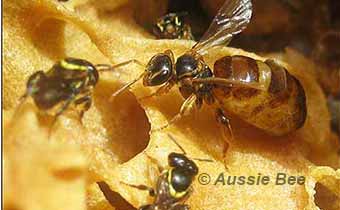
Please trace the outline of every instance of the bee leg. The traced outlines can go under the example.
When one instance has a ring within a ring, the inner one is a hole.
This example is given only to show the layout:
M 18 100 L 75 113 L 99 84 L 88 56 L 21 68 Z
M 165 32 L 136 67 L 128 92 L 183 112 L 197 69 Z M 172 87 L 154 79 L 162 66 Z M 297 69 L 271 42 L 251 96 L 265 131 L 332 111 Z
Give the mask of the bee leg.
M 76 96 L 72 95 L 65 101 L 65 102 L 62 106 L 57 112 L 55 116 L 55 118 L 59 117 L 68 107 L 74 100 L 74 97 Z
M 226 170 L 229 170 L 225 161 L 226 155 L 229 145 L 228 140 L 227 142 L 228 137 L 226 136 L 229 136 L 232 140 L 234 137 L 231 126 L 230 121 L 225 115 L 223 110 L 219 108 L 217 108 L 215 114 L 216 112 L 216 119 L 218 122 L 218 123 L 222 124 L 223 128 L 222 126 L 223 132 L 223 136 L 225 136 L 224 141 L 223 153 L 223 157 L 224 163 Z M 226 127 L 228 130 L 229 135 L 225 135 L 226 131 L 225 130 Z
M 184 204 L 178 204 L 176 205 L 171 207 L 170 210 L 189 210 L 190 208 L 188 205 Z
M 22 105 L 23 103 L 24 105 L 24 103 L 29 96 L 29 95 L 27 92 L 19 98 L 18 103 L 15 109 L 15 113 L 14 111 L 15 114 L 18 113 L 19 110 Z
M 141 100 L 139 101 L 145 100 L 151 98 L 155 96 L 158 96 L 163 95 L 169 92 L 172 87 L 173 87 L 174 83 L 171 83 L 169 82 L 159 88 L 153 93 L 149 95 L 145 96 L 142 97 L 137 100 Z
M 48 138 L 50 139 L 51 133 L 58 118 L 69 106 L 73 101 L 75 96 L 73 95 L 69 97 L 62 106 L 57 112 L 55 116 L 54 117 L 51 127 L 49 130 Z
M 184 116 L 185 116 L 189 115 L 191 111 L 192 111 L 196 104 L 197 100 L 197 96 L 194 94 L 192 94 L 184 101 L 180 109 L 180 112 L 171 119 L 170 120 L 167 124 L 161 127 L 151 131 L 153 132 L 162 130 L 166 128 L 170 125 L 174 123 L 180 119 Z
M 85 112 L 90 108 L 92 103 L 92 99 L 91 95 L 87 95 L 78 99 L 74 102 L 76 106 L 81 105 L 80 118 L 79 118 L 81 125 L 82 123 L 82 119 Z
M 155 190 L 152 188 L 145 185 L 135 185 L 122 182 L 119 183 L 135 188 L 141 190 L 146 190 L 148 191 L 150 196 L 155 196 Z
M 227 128 L 228 130 L 229 135 L 232 140 L 234 137 L 232 129 L 229 118 L 225 115 L 223 110 L 219 108 L 217 109 L 216 110 L 216 118 L 217 122 L 221 124 Z

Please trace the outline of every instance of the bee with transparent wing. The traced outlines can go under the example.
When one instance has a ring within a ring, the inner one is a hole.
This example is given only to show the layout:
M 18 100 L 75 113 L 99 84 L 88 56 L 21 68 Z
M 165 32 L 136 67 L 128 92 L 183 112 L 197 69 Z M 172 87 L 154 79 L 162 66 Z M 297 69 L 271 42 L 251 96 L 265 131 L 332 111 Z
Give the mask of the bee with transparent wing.
M 250 0 L 227 0 L 220 9 L 206 32 L 198 43 L 191 49 L 175 61 L 174 56 L 170 49 L 151 58 L 142 74 L 135 80 L 113 94 L 114 96 L 126 89 L 143 77 L 143 86 L 162 86 L 154 93 L 148 97 L 161 95 L 167 92 L 175 85 L 179 86 L 179 91 L 185 100 L 178 114 L 171 119 L 167 125 L 161 126 L 158 130 L 163 129 L 190 113 L 193 107 L 200 108 L 204 103 L 216 109 L 217 121 L 225 125 L 232 136 L 231 127 L 227 115 L 237 116 L 252 125 L 272 135 L 279 136 L 288 134 L 303 126 L 306 118 L 306 105 L 305 92 L 299 81 L 277 62 L 271 59 L 263 61 L 240 55 L 225 56 L 216 60 L 213 72 L 204 61 L 203 55 L 208 53 L 209 49 L 225 46 L 230 42 L 233 36 L 243 31 L 250 21 L 252 13 L 252 5 Z

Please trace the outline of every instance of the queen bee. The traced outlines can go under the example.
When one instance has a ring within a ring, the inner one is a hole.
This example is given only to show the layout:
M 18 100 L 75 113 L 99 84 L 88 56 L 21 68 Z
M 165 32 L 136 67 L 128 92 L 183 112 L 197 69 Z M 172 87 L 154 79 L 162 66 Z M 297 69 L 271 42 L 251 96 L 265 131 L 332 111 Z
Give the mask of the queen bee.
M 137 78 L 124 86 L 112 95 L 114 97 L 142 78 L 144 86 L 161 86 L 152 96 L 157 96 L 168 92 L 176 84 L 181 94 L 185 100 L 182 105 L 178 114 L 171 119 L 167 125 L 161 126 L 158 130 L 163 129 L 189 113 L 195 107 L 200 108 L 204 104 L 214 107 L 217 121 L 225 125 L 232 135 L 229 116 L 235 116 L 271 135 L 282 136 L 293 132 L 304 125 L 307 113 L 305 92 L 298 79 L 288 72 L 286 68 L 271 58 L 261 61 L 243 55 L 225 56 L 216 60 L 212 71 L 205 62 L 203 57 L 210 49 L 227 45 L 231 40 L 233 36 L 243 31 L 249 23 L 252 13 L 252 5 L 250 0 L 231 0 L 225 2 L 213 20 L 203 37 L 186 53 L 175 60 L 171 49 L 153 56 L 145 67 L 145 71 Z

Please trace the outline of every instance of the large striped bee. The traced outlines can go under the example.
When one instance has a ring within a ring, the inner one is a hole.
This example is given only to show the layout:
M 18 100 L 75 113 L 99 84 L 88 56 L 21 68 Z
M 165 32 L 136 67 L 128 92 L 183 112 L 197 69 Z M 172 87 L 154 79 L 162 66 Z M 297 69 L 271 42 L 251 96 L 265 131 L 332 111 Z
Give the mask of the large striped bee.
M 69 106 L 73 105 L 80 110 L 80 117 L 90 108 L 92 101 L 92 91 L 98 81 L 99 77 L 98 70 L 110 70 L 112 66 L 103 64 L 94 65 L 86 60 L 68 57 L 57 62 L 47 71 L 38 71 L 32 74 L 27 81 L 25 94 L 21 97 L 20 102 L 21 104 L 26 98 L 31 97 L 39 110 L 48 112 L 55 116 L 55 119 L 65 111 Z
M 213 20 L 210 26 L 199 42 L 183 55 L 177 58 L 176 63 L 171 49 L 160 53 L 151 58 L 144 71 L 138 78 L 124 86 L 112 95 L 113 97 L 132 85 L 139 79 L 143 79 L 143 86 L 162 86 L 150 96 L 157 96 L 168 92 L 174 85 L 178 86 L 181 94 L 185 100 L 180 109 L 179 113 L 171 119 L 168 123 L 156 130 L 165 128 L 190 112 L 195 107 L 200 108 L 204 103 L 210 105 L 216 110 L 216 120 L 227 127 L 232 135 L 229 116 L 235 116 L 271 135 L 280 136 L 288 134 L 303 126 L 306 118 L 306 102 L 304 89 L 298 80 L 276 61 L 271 59 L 263 61 L 240 55 L 226 56 L 216 60 L 213 73 L 202 57 L 210 48 L 221 47 L 229 43 L 234 35 L 238 34 L 244 30 L 250 21 L 252 13 L 252 5 L 250 0 L 227 0 L 222 6 Z
M 176 144 L 181 151 L 181 153 L 173 152 L 168 155 L 168 167 L 164 168 L 159 164 L 157 160 L 149 156 L 147 156 L 151 161 L 157 164 L 160 174 L 157 181 L 155 188 L 150 187 L 145 185 L 138 185 L 130 184 L 122 182 L 122 184 L 141 190 L 147 190 L 150 196 L 154 197 L 154 202 L 151 204 L 147 204 L 142 206 L 137 209 L 142 210 L 189 210 L 189 206 L 184 203 L 189 197 L 193 191 L 192 184 L 199 170 L 196 164 L 193 160 L 203 161 L 210 162 L 214 162 L 208 159 L 192 158 L 188 158 L 186 153 L 184 149 L 178 143 L 172 135 L 168 134 L 169 138 Z M 110 199 L 109 195 L 103 190 L 105 196 L 107 200 L 111 200 Z M 103 183 L 99 182 L 98 184 L 101 189 L 105 188 L 104 187 Z

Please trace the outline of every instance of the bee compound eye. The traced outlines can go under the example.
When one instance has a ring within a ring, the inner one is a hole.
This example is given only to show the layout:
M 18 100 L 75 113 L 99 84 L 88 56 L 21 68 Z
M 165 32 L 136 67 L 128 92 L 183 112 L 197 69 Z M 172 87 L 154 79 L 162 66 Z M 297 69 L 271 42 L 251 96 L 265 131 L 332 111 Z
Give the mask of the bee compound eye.
M 172 152 L 174 153 L 170 153 L 168 157 L 168 162 L 169 166 L 174 167 L 185 167 L 185 163 L 187 158 L 182 154 L 176 153 Z
M 190 160 L 187 164 L 187 168 L 191 175 L 197 175 L 198 173 L 198 168 L 194 162 Z

